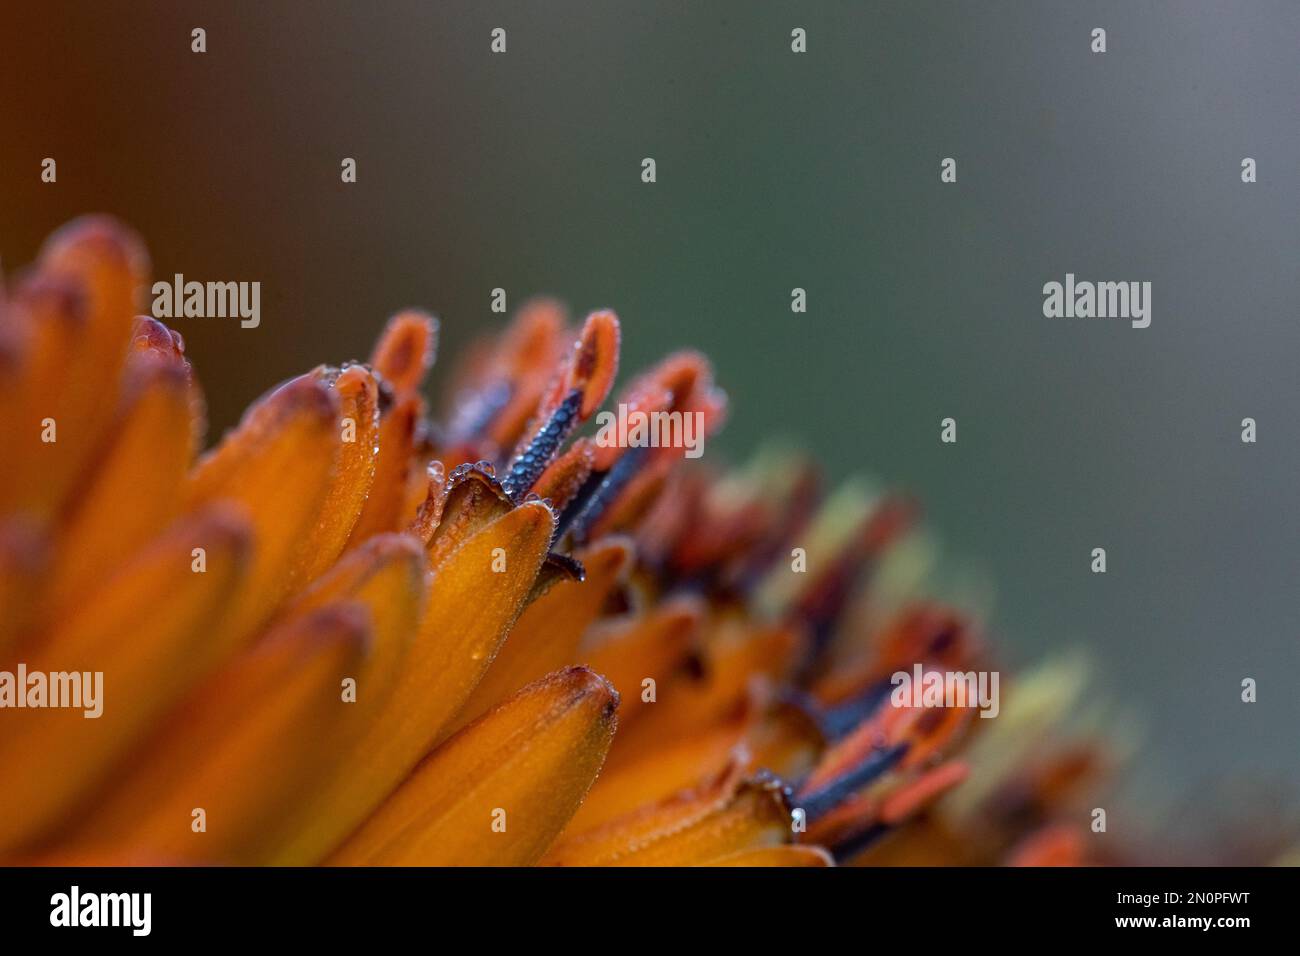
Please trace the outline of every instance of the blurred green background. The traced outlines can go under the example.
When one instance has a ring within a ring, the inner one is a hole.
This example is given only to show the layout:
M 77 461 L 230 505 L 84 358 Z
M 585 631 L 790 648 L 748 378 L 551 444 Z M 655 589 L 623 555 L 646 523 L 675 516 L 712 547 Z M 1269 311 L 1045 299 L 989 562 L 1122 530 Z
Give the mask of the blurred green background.
M 245 332 L 233 320 L 177 320 L 208 394 L 214 437 L 268 384 L 319 362 L 364 357 L 388 313 L 419 304 L 443 318 L 442 364 L 501 319 L 489 311 L 491 289 L 505 287 L 512 307 L 536 292 L 554 293 L 582 312 L 608 305 L 624 318 L 625 371 L 689 344 L 709 353 L 732 400 L 732 421 L 708 453 L 742 457 L 768 437 L 787 435 L 816 454 L 833 479 L 864 472 L 917 493 L 952 560 L 997 583 L 994 631 L 1019 662 L 1074 643 L 1092 649 L 1100 695 L 1144 717 L 1147 741 L 1133 785 L 1197 807 L 1221 784 L 1300 778 L 1296 393 L 1300 136 L 1300 8 L 1293 3 L 939 3 L 49 3 L 7 8 L 0 34 L 0 254 L 8 271 L 30 260 L 50 229 L 84 211 L 111 211 L 147 237 L 158 276 L 262 282 L 262 327 Z M 1153 282 L 1153 325 L 1141 332 L 1122 322 L 1044 319 L 1041 286 L 1069 271 L 1083 278 Z M 1259 703 L 1239 703 L 1240 678 L 1259 680 Z M 1109 573 L 1089 573 L 1090 549 L 1107 548 Z M 1239 442 L 1242 417 L 1258 419 L 1259 444 Z M 1240 183 L 1241 157 L 1258 159 L 1259 183 Z M 939 421 L 958 420 L 958 445 L 939 443 Z M 958 159 L 958 183 L 939 183 L 940 159 Z M 58 184 L 39 183 L 44 156 L 58 158 Z M 340 183 L 341 158 L 356 157 L 359 183 Z M 509 52 L 492 56 L 488 33 L 505 27 Z M 1108 29 L 1108 53 L 1088 51 L 1094 26 Z M 807 29 L 808 54 L 790 53 L 790 30 Z M 190 53 L 191 28 L 207 29 L 207 54 Z M 790 290 L 807 289 L 808 313 L 790 313 Z M 658 183 L 640 182 L 640 160 L 657 159 Z M 1232 802 L 1211 807 L 1221 817 L 1253 812 Z M 1149 795 L 1136 803 L 1156 817 L 1167 811 Z

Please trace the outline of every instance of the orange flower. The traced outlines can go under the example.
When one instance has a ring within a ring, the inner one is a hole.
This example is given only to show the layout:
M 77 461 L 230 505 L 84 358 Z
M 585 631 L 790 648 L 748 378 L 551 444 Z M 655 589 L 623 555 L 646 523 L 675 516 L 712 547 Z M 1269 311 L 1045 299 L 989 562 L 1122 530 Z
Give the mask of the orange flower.
M 59 231 L 0 306 L 0 730 L 0 859 L 229 863 L 827 866 L 833 861 L 1078 861 L 1087 846 L 1061 814 L 1098 776 L 1096 748 L 1028 747 L 973 718 L 971 707 L 934 711 L 890 702 L 891 671 L 989 666 L 987 653 L 964 616 L 927 602 L 900 605 L 891 616 L 862 599 L 915 515 L 909 502 L 842 492 L 819 507 L 816 472 L 803 460 L 771 455 L 732 475 L 684 461 L 679 448 L 619 448 L 574 435 L 601 408 L 616 379 L 621 326 L 612 312 L 596 312 L 574 333 L 556 303 L 534 302 L 456 375 L 459 397 L 442 428 L 429 421 L 420 389 L 436 350 L 436 322 L 415 312 L 393 318 L 368 363 L 317 368 L 266 393 L 215 448 L 196 458 L 203 430 L 203 397 L 178 335 L 138 312 L 149 269 L 141 244 L 117 223 L 91 218 Z M 709 434 L 720 426 L 727 405 L 704 356 L 680 352 L 631 382 L 620 400 L 634 412 L 697 415 Z M 102 674 L 97 717 L 53 699 Z M 1019 721 L 1013 688 L 998 724 Z M 19 673 L 49 678 L 39 696 Z

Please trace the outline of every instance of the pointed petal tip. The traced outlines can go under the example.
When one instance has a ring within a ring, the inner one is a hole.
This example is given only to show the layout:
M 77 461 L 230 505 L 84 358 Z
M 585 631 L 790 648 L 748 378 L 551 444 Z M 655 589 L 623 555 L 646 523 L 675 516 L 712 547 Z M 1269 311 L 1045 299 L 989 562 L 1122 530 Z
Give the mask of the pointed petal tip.
M 575 553 L 591 574 L 598 574 L 602 577 L 622 577 L 631 567 L 635 554 L 635 546 L 631 538 L 621 535 L 609 535 Z
M 340 412 L 340 396 L 329 384 L 317 378 L 309 376 L 302 376 L 285 383 L 270 396 L 286 414 L 302 412 L 323 421 L 333 421 Z
M 435 359 L 439 328 L 438 320 L 428 313 L 414 309 L 407 309 L 396 314 L 390 319 L 371 356 L 371 364 L 388 383 L 400 394 L 418 389 Z
M 521 527 L 537 527 L 547 523 L 554 529 L 557 518 L 554 508 L 548 501 L 539 498 L 521 502 L 514 510 L 526 513 Z
M 553 683 L 564 687 L 576 698 L 589 698 L 602 708 L 602 718 L 612 720 L 621 702 L 621 696 L 612 684 L 603 676 L 588 667 L 580 665 L 572 665 L 542 679 L 542 683 Z
M 153 355 L 179 363 L 185 361 L 185 343 L 180 333 L 148 315 L 142 314 L 135 317 L 132 332 L 131 348 L 133 352 Z

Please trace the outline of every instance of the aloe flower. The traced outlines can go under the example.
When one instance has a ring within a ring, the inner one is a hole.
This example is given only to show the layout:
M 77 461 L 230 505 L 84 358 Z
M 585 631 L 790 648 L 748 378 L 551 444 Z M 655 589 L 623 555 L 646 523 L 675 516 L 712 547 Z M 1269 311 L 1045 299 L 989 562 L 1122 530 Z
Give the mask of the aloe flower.
M 970 707 L 927 709 L 890 703 L 891 672 L 989 668 L 990 656 L 970 619 L 928 600 L 873 614 L 875 575 L 916 518 L 910 501 L 845 492 L 824 498 L 814 467 L 796 456 L 767 453 L 736 473 L 683 458 L 682 449 L 601 445 L 588 432 L 616 382 L 621 325 L 611 312 L 596 312 L 574 331 L 555 302 L 534 301 L 454 374 L 455 405 L 435 423 L 420 392 L 436 349 L 437 323 L 416 312 L 393 317 L 368 362 L 316 368 L 267 392 L 220 442 L 201 455 L 205 405 L 179 335 L 139 312 L 150 271 L 141 243 L 115 222 L 89 218 L 64 227 L 0 299 L 0 672 L 103 672 L 102 716 L 45 707 L 0 708 L 0 859 L 8 862 L 413 865 L 826 865 L 837 862 L 1080 862 L 1088 856 L 1085 796 L 1100 777 L 1099 748 L 1058 735 L 1078 694 L 1075 668 L 1056 664 L 1009 686 L 998 718 L 983 722 Z M 616 399 L 633 410 L 697 415 L 709 434 L 722 425 L 727 403 L 703 355 L 680 351 L 627 382 Z

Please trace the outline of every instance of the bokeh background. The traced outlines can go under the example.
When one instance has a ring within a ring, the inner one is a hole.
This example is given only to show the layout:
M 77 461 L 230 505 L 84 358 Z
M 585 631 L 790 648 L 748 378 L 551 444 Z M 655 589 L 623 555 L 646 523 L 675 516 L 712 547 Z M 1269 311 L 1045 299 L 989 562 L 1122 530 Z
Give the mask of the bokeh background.
M 918 494 L 959 581 L 995 582 L 992 629 L 1017 663 L 1075 644 L 1091 650 L 1097 691 L 1145 741 L 1127 787 L 1131 812 L 1186 829 L 1201 812 L 1247 825 L 1293 798 L 1300 775 L 1300 455 L 1296 424 L 1300 227 L 1300 7 L 1292 2 L 1043 3 L 453 2 L 85 3 L 6 3 L 0 23 L 0 255 L 8 272 L 31 260 L 47 232 L 78 213 L 108 211 L 136 226 L 150 243 L 157 276 L 262 282 L 262 327 L 243 331 L 233 319 L 177 319 L 207 392 L 214 438 L 269 384 L 319 362 L 364 357 L 388 313 L 417 304 L 442 317 L 442 363 L 503 320 L 489 310 L 491 289 L 505 287 L 512 308 L 533 293 L 555 293 L 581 312 L 609 305 L 624 319 L 626 370 L 687 344 L 708 352 L 733 400 L 731 423 L 707 454 L 742 458 L 766 438 L 787 436 L 816 454 L 832 479 L 863 472 Z M 1084 278 L 1152 282 L 1153 325 L 1043 318 L 1041 285 L 1071 271 Z M 940 444 L 939 421 L 958 419 L 958 445 Z M 1109 573 L 1089 573 L 1090 550 L 1107 548 Z M 958 159 L 958 183 L 939 183 L 940 159 Z M 1238 700 L 1244 676 L 1259 680 L 1258 704 Z M 358 183 L 340 183 L 341 158 L 357 158 Z M 809 53 L 790 53 L 790 30 L 807 29 Z M 808 313 L 790 313 L 790 289 L 808 290 Z M 1089 52 L 1091 28 L 1107 29 L 1108 53 Z M 491 28 L 507 29 L 508 53 L 489 52 Z M 40 183 L 40 161 L 57 158 L 58 184 Z M 1258 183 L 1240 182 L 1242 157 L 1258 160 Z M 1258 444 L 1238 438 L 1244 416 L 1258 420 Z M 207 54 L 190 53 L 192 28 L 207 29 Z M 639 181 L 644 156 L 657 159 L 658 183 Z

